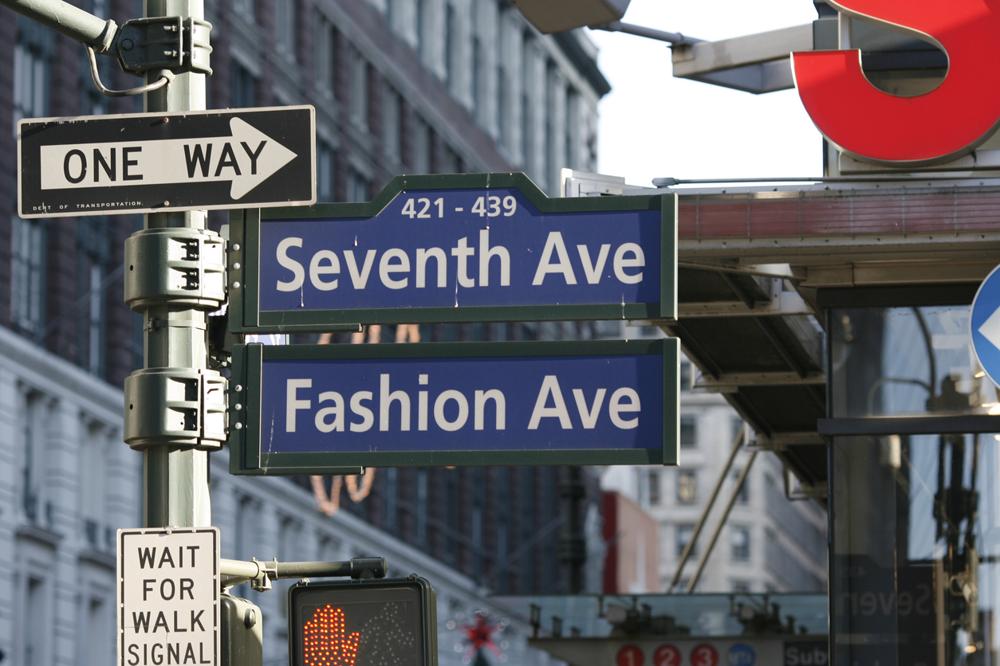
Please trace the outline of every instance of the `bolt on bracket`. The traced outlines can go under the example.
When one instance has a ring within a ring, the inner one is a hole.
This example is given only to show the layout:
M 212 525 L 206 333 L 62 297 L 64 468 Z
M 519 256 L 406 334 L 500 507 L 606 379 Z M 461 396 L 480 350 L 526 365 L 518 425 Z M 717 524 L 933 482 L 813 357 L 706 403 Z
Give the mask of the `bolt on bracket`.
M 207 21 L 185 17 L 174 16 L 135 19 L 129 20 L 119 29 L 115 42 L 115 49 L 121 67 L 124 71 L 139 75 L 158 70 L 168 70 L 178 74 L 187 72 L 211 74 L 210 57 L 212 50 L 210 43 L 211 24 Z

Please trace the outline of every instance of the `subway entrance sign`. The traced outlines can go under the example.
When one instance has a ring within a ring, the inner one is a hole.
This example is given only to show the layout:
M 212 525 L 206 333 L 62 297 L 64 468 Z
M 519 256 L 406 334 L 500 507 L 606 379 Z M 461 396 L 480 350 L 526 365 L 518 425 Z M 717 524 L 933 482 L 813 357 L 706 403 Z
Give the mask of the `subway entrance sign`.
M 18 208 L 21 218 L 147 213 L 197 209 L 229 209 L 239 206 L 272 206 L 307 205 L 315 202 L 315 109 L 310 106 L 283 107 L 173 113 L 106 115 L 89 117 L 28 119 L 18 122 Z
M 677 464 L 679 376 L 677 339 L 643 341 L 536 342 L 286 346 L 238 345 L 234 347 L 230 424 L 231 472 L 247 474 L 336 473 L 347 467 L 566 464 L 570 465 Z
M 295 666 L 350 666 L 368 664 L 395 664 L 401 666 L 429 666 L 437 664 L 437 631 L 435 595 L 427 580 L 413 576 L 405 579 L 298 583 L 289 589 L 288 605 L 290 665 Z
M 229 284 L 242 286 L 231 290 L 230 327 L 237 332 L 271 332 L 326 329 L 341 324 L 627 319 L 662 321 L 676 318 L 676 199 L 675 195 L 549 199 L 523 174 L 471 174 L 467 175 L 397 177 L 372 202 L 361 204 L 325 204 L 310 208 L 239 211 L 232 216 Z

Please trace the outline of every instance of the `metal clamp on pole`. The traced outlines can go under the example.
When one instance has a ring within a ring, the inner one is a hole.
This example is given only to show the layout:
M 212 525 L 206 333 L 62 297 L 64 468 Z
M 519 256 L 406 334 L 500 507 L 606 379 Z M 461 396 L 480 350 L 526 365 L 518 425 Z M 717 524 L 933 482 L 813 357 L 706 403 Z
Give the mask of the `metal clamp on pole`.
M 226 380 L 217 371 L 188 368 L 155 368 L 138 370 L 127 377 L 124 384 L 125 404 L 125 425 L 124 440 L 131 448 L 139 450 L 156 446 L 210 450 L 220 449 L 226 438 Z
M 204 20 L 187 17 L 170 16 L 128 20 L 119 30 L 115 45 L 118 59 L 122 70 L 139 75 L 158 70 L 167 70 L 177 73 L 191 72 L 211 74 L 210 57 L 212 50 L 210 43 L 211 24 Z
M 126 240 L 125 251 L 126 272 L 125 281 L 125 301 L 135 311 L 159 305 L 181 306 L 210 311 L 218 310 L 226 301 L 225 276 L 225 242 L 219 234 L 209 230 L 179 227 L 173 228 L 142 230 L 132 235 Z

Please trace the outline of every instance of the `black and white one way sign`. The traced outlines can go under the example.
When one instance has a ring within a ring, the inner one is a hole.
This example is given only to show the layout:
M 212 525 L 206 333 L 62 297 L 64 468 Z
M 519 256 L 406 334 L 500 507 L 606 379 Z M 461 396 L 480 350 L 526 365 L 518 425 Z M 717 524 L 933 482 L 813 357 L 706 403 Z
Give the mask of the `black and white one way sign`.
M 118 531 L 118 614 L 118 666 L 146 666 L 152 664 L 168 666 L 218 666 L 220 657 L 219 622 L 219 530 L 215 528 L 131 529 Z
M 18 125 L 19 216 L 40 217 L 100 215 L 177 210 L 307 205 L 315 203 L 315 109 L 311 106 L 300 106 L 168 114 L 135 114 L 66 118 L 24 119 Z

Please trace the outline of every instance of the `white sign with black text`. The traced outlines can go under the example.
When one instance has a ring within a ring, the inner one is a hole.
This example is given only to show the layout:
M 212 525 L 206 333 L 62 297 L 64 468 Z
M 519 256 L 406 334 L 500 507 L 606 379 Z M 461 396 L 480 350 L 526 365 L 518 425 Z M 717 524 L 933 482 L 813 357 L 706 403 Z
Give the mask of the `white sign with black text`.
M 118 594 L 117 617 L 119 666 L 143 666 L 147 664 L 161 664 L 165 666 L 218 666 L 220 657 L 219 630 L 219 530 L 215 528 L 180 528 L 176 529 L 123 529 L 118 531 Z

